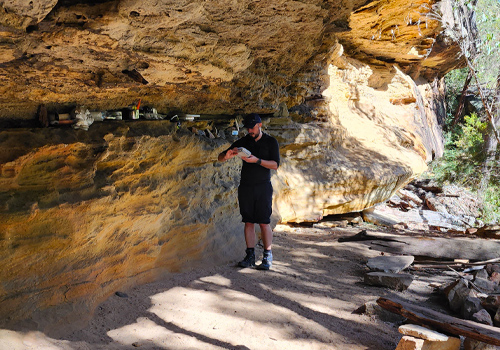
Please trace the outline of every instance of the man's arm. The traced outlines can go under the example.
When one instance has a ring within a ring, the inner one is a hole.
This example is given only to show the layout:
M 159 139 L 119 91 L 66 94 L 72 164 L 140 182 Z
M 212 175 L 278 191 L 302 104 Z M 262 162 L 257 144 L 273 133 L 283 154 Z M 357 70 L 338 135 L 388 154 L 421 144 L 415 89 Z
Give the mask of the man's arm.
M 268 169 L 275 170 L 277 170 L 278 166 L 278 164 L 276 161 L 272 160 L 265 160 L 258 158 L 253 155 L 252 155 L 248 157 L 242 157 L 243 160 L 249 163 L 259 163 L 259 159 L 260 160 L 260 164 L 259 165 Z
M 275 161 L 276 165 L 276 170 L 280 165 L 280 154 L 278 141 L 274 138 L 272 138 L 271 145 L 272 143 L 271 150 L 271 160 Z
M 232 158 L 238 154 L 238 150 L 235 146 L 235 148 L 229 149 L 220 153 L 218 156 L 218 160 L 219 162 L 223 162 Z
M 278 168 L 278 165 L 276 161 L 272 160 L 261 160 L 261 164 L 260 165 L 268 169 L 275 170 L 279 169 Z
M 271 159 L 268 160 L 260 159 L 252 155 L 248 158 L 242 157 L 243 160 L 249 163 L 256 163 L 265 168 L 272 170 L 277 170 L 279 166 L 280 161 L 279 146 L 277 141 L 274 137 L 270 140 L 271 144 L 270 145 L 271 151 L 270 153 Z

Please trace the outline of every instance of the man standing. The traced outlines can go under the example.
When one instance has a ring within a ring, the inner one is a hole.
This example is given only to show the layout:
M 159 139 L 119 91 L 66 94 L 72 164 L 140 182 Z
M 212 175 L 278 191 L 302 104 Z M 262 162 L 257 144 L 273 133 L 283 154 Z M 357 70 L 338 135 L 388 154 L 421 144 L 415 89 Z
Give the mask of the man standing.
M 248 134 L 234 142 L 227 150 L 219 154 L 218 160 L 222 162 L 232 158 L 239 153 L 238 147 L 244 147 L 252 153 L 248 157 L 240 156 L 243 161 L 240 184 L 238 188 L 238 200 L 244 226 L 245 239 L 247 248 L 245 257 L 237 266 L 244 267 L 255 266 L 255 224 L 259 224 L 261 231 L 264 248 L 262 263 L 256 267 L 262 270 L 270 270 L 272 263 L 272 230 L 270 226 L 270 219 L 272 211 L 272 197 L 273 189 L 271 183 L 271 170 L 277 170 L 280 162 L 279 148 L 277 140 L 271 136 L 262 132 L 262 123 L 259 114 L 252 114 L 244 117 L 244 127 L 248 129 Z

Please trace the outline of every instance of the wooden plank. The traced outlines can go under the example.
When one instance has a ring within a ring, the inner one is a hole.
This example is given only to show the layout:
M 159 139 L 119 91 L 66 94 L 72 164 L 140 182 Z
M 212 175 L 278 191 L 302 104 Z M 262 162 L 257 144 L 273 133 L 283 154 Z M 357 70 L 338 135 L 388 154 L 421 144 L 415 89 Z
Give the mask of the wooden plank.
M 464 320 L 448 315 L 420 306 L 411 304 L 401 301 L 395 301 L 382 297 L 377 300 L 377 304 L 387 310 L 400 315 L 421 325 L 425 325 L 430 326 L 436 330 L 456 335 L 468 337 L 488 344 L 500 346 L 500 329 L 498 328 L 482 324 L 467 320 Z

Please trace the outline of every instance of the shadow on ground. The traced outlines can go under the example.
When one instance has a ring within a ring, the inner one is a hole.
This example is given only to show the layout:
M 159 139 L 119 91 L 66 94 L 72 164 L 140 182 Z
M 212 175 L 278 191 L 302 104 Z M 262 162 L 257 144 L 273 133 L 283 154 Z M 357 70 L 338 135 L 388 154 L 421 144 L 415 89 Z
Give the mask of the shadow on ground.
M 83 329 L 57 337 L 35 331 L 27 332 L 0 330 L 0 349 L 62 349 L 66 350 L 109 349 L 284 349 L 368 349 L 373 350 L 394 349 L 400 337 L 396 325 L 383 322 L 372 316 L 352 314 L 354 310 L 366 302 L 392 293 L 384 289 L 366 286 L 361 283 L 366 259 L 380 254 L 356 242 L 338 243 L 337 239 L 342 235 L 354 234 L 357 230 L 339 232 L 310 228 L 277 226 L 273 250 L 275 261 L 272 271 L 261 271 L 254 269 L 240 269 L 230 265 L 176 274 L 163 281 L 141 286 L 112 297 L 100 305 L 90 323 Z

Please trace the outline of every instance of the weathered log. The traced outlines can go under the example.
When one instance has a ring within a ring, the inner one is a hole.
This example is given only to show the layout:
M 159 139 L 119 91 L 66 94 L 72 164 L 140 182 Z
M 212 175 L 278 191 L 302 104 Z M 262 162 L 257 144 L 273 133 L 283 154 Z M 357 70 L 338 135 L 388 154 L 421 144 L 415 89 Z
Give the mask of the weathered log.
M 430 265 L 441 265 L 443 269 L 444 268 L 447 268 L 447 265 L 452 266 L 464 266 L 462 267 L 477 266 L 484 265 L 489 263 L 493 263 L 500 262 L 500 258 L 494 258 L 496 259 L 492 259 L 484 261 L 471 262 L 470 263 L 468 259 L 456 259 L 452 261 L 427 260 L 414 261 L 413 265 L 419 265 L 419 267 L 426 267 L 425 265 L 429 264 Z M 458 260 L 463 260 L 461 261 L 456 261 Z
M 415 269 L 441 269 L 445 270 L 451 267 L 459 269 L 464 267 L 463 264 L 450 264 L 446 265 L 440 264 L 429 264 L 415 263 L 414 266 Z
M 369 234 L 366 230 L 363 230 L 352 236 L 344 237 L 340 237 L 337 242 L 347 242 L 368 241 L 379 240 L 386 241 L 393 241 L 397 242 L 398 241 L 392 238 L 388 238 L 381 236 Z
M 378 232 L 362 233 L 361 232 L 356 235 L 348 237 L 343 237 L 339 238 L 338 242 L 358 241 L 363 244 L 369 245 L 373 249 L 397 255 L 402 255 L 425 256 L 433 258 L 446 259 L 468 259 L 472 261 L 477 261 L 498 259 L 500 255 L 500 240 L 492 239 L 449 238 L 441 237 L 411 236 L 413 237 Z
M 367 240 L 372 240 L 374 239 L 373 236 L 369 235 L 366 230 L 361 230 L 361 231 L 354 235 L 353 236 L 341 237 L 338 240 L 338 242 L 353 242 Z
M 377 304 L 387 310 L 400 315 L 421 325 L 429 326 L 445 333 L 468 337 L 489 344 L 500 346 L 500 329 L 468 320 L 464 320 L 448 315 L 420 306 L 409 304 L 402 301 L 395 301 L 382 297 L 377 300 Z

